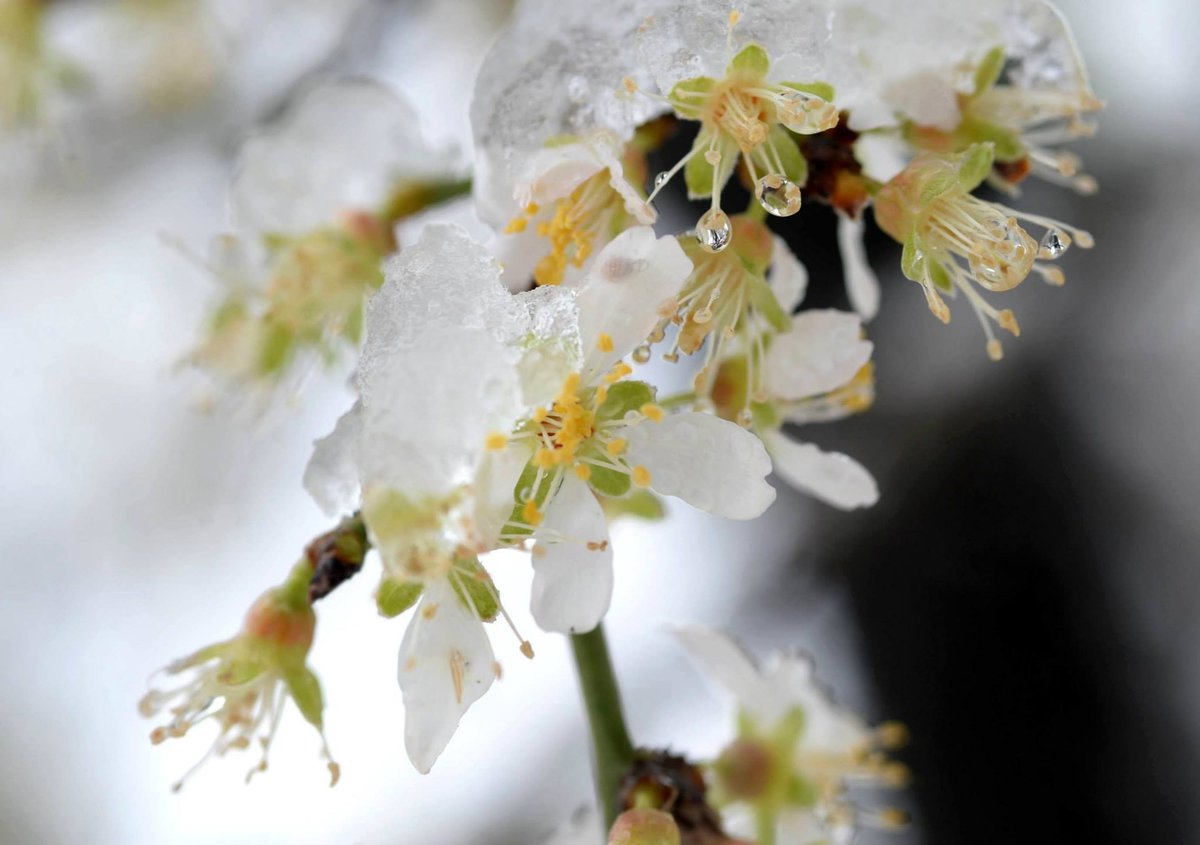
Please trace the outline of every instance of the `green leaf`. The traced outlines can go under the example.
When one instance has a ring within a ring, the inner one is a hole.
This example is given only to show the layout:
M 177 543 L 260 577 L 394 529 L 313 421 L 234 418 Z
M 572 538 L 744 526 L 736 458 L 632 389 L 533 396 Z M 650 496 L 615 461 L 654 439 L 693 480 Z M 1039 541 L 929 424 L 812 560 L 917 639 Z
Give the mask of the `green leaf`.
M 711 147 L 720 154 L 716 179 L 716 187 L 718 192 L 722 190 L 734 171 L 740 152 L 738 145 L 733 139 L 724 133 L 709 129 L 702 129 L 698 134 L 693 145 L 695 152 L 687 162 L 684 173 L 689 199 L 701 199 L 711 197 L 714 186 L 714 166 L 707 161 L 706 154 Z
M 752 43 L 743 48 L 731 61 L 726 69 L 726 76 L 732 76 L 736 75 L 756 79 L 760 79 L 766 76 L 770 67 L 770 59 L 765 49 L 758 45 Z
M 610 385 L 605 400 L 596 411 L 596 421 L 621 420 L 628 411 L 636 411 L 646 404 L 655 401 L 655 389 L 645 382 L 633 380 L 622 380 Z
M 303 665 L 286 670 L 282 675 L 292 697 L 305 719 L 320 730 L 322 728 L 323 698 L 320 683 L 316 676 L 307 666 Z
M 386 618 L 393 618 L 405 612 L 415 604 L 423 591 L 423 583 L 414 581 L 408 582 L 384 577 L 379 586 L 375 595 L 378 612 Z
M 819 81 L 805 83 L 791 82 L 786 82 L 782 83 L 783 86 L 819 97 L 827 102 L 832 102 L 835 98 L 835 89 L 831 84 Z
M 455 558 L 455 577 L 451 578 L 451 585 L 459 598 L 468 609 L 473 609 L 482 621 L 490 622 L 495 619 L 499 611 L 498 592 L 490 576 L 476 559 Z
M 998 46 L 993 48 L 986 54 L 977 68 L 974 75 L 974 94 L 977 96 L 995 85 L 1004 69 L 1005 55 L 1002 47 Z
M 808 180 L 808 163 L 801 152 L 793 135 L 779 124 L 771 127 L 766 139 L 751 155 L 759 176 L 779 172 L 777 161 L 783 166 L 783 175 L 796 185 L 801 188 Z

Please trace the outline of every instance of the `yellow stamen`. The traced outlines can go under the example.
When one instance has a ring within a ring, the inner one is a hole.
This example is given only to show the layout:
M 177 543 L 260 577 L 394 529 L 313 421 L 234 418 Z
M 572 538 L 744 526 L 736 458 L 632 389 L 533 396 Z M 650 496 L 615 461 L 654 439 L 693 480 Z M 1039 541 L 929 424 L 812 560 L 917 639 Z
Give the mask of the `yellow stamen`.
M 504 449 L 508 442 L 508 437 L 501 433 L 490 433 L 485 440 L 485 447 L 491 451 L 499 451 Z
M 591 468 L 585 464 L 577 464 L 574 469 L 576 475 L 580 480 L 587 481 L 591 476 Z
M 613 339 L 609 334 L 601 332 L 597 341 L 597 348 L 602 352 L 612 352 L 614 348 Z
M 664 417 L 664 410 L 659 406 L 652 403 L 646 403 L 640 409 L 641 413 L 647 418 L 654 422 L 661 422 Z
M 651 475 L 648 469 L 641 465 L 633 467 L 631 475 L 633 484 L 639 487 L 649 487 L 651 483 Z
M 532 500 L 526 502 L 522 510 L 522 516 L 526 523 L 532 526 L 536 526 L 541 523 L 543 516 L 537 506 L 536 502 Z
M 606 448 L 609 455 L 614 456 L 618 456 L 624 452 L 628 442 L 622 438 L 614 438 L 606 443 Z

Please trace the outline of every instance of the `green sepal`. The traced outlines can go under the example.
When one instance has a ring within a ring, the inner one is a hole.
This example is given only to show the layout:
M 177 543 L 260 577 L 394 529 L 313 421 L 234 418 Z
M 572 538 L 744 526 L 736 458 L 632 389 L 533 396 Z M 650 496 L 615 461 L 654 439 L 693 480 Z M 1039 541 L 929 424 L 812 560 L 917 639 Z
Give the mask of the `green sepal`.
M 703 109 L 704 97 L 688 96 L 697 94 L 704 95 L 710 94 L 717 84 L 715 80 L 709 77 L 698 77 L 682 81 L 676 84 L 669 95 L 668 99 L 678 115 L 686 119 L 696 120 L 700 118 Z
M 760 79 L 766 76 L 770 68 L 770 59 L 765 49 L 759 45 L 751 43 L 746 46 L 735 55 L 726 68 L 726 76 L 740 76 L 745 78 Z
M 303 664 L 283 670 L 283 678 L 293 699 L 306 721 L 321 730 L 323 722 L 323 696 L 319 681 L 315 674 Z
M 928 177 L 921 183 L 918 201 L 921 208 L 926 208 L 940 197 L 960 187 L 960 179 L 961 169 L 957 171 L 947 167 L 939 167 L 937 171 Z
M 777 172 L 776 158 L 783 167 L 783 175 L 800 188 L 807 182 L 809 169 L 807 161 L 801 152 L 793 135 L 781 125 L 774 125 L 770 129 L 766 140 L 755 149 L 751 156 L 759 175 L 763 175 Z M 767 152 L 772 146 L 774 150 L 773 155 Z
M 771 288 L 763 278 L 747 273 L 746 280 L 750 303 L 764 316 L 775 330 L 779 332 L 787 332 L 791 327 L 791 319 L 789 314 L 783 309 Z
M 291 358 L 295 344 L 295 336 L 290 329 L 278 323 L 268 319 L 265 323 L 265 332 L 262 338 L 258 354 L 258 370 L 263 375 L 270 375 L 283 370 Z
M 777 429 L 782 423 L 782 419 L 777 409 L 772 403 L 760 402 L 752 402 L 750 408 L 755 429 L 761 432 Z
M 785 803 L 794 807 L 810 808 L 815 806 L 819 797 L 819 792 L 813 783 L 799 775 L 793 774 L 788 780 L 785 788 L 784 799 Z
M 719 170 L 716 175 L 716 187 L 719 193 L 723 189 L 733 173 L 741 150 L 734 139 L 722 132 L 703 128 L 698 134 L 693 145 L 694 152 L 685 167 L 684 173 L 689 199 L 704 199 L 712 196 L 714 185 L 714 166 L 707 161 L 706 152 L 713 146 L 714 136 L 716 142 L 715 149 L 720 153 Z
M 532 500 L 540 510 L 551 493 L 552 483 L 551 474 L 545 474 L 539 489 L 533 490 L 538 473 L 538 469 L 531 459 L 525 466 L 514 488 L 514 507 L 503 530 L 506 540 L 532 535 L 532 530 L 524 525 L 524 516 L 523 511 L 527 500 L 522 498 L 524 491 L 530 491 Z
M 998 46 L 991 49 L 981 61 L 974 74 L 974 94 L 977 96 L 995 85 L 1003 71 L 1005 63 L 1005 54 L 1002 47 Z
M 457 596 L 468 609 L 473 611 L 483 622 L 492 622 L 499 613 L 498 593 L 490 576 L 476 559 L 455 558 L 455 577 L 450 578 L 451 584 Z
M 827 102 L 832 102 L 835 98 L 835 88 L 829 83 L 818 81 L 804 83 L 794 82 L 785 82 L 781 84 L 785 87 L 815 96 L 819 97 Z
M 952 277 L 940 261 L 927 261 L 926 265 L 930 279 L 934 286 L 944 293 L 949 294 L 954 294 L 954 286 Z
M 994 145 L 990 143 L 979 143 L 973 145 L 964 151 L 957 175 L 957 185 L 963 190 L 969 192 L 973 190 L 981 184 L 991 171 L 995 155 Z M 924 203 L 924 191 L 921 197 Z
M 610 385 L 605 400 L 596 411 L 596 421 L 622 420 L 629 411 L 636 411 L 646 404 L 655 401 L 655 389 L 645 382 L 633 380 L 622 380 Z
M 657 521 L 663 519 L 666 514 L 666 507 L 661 497 L 646 489 L 638 489 L 626 496 L 615 498 L 604 496 L 600 496 L 600 502 L 606 516 L 610 522 L 618 518 L 626 516 L 647 521 Z
M 376 605 L 379 613 L 386 618 L 393 618 L 407 611 L 416 603 L 423 591 L 424 585 L 417 581 L 400 581 L 385 576 L 381 581 L 375 593 Z
M 920 283 L 925 276 L 925 267 L 928 262 L 915 231 L 903 243 L 901 262 L 901 268 L 904 275 L 909 279 Z
M 1026 156 L 1026 150 L 1017 133 L 999 125 L 975 118 L 967 117 L 955 134 L 964 138 L 964 148 L 969 143 L 989 142 L 993 145 L 995 159 L 1001 161 L 1014 161 Z
M 619 498 L 628 494 L 631 488 L 631 479 L 630 474 L 602 466 L 589 464 L 590 474 L 587 482 L 593 491 L 602 496 L 613 498 Z M 600 457 L 599 449 L 590 445 L 581 451 L 581 457 L 591 456 Z

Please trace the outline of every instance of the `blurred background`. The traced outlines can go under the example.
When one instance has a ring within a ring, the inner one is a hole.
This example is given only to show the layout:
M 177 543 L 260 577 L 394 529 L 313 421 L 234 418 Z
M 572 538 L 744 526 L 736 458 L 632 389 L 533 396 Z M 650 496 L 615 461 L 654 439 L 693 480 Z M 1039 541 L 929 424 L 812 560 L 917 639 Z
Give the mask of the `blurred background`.
M 494 639 L 506 676 L 470 714 L 431 776 L 415 775 L 405 757 L 394 659 L 404 625 L 375 615 L 370 574 L 352 581 L 324 603 L 313 662 L 326 688 L 328 738 L 345 774 L 329 791 L 310 730 L 288 713 L 267 774 L 244 787 L 242 759 L 215 760 L 175 796 L 168 787 L 205 749 L 199 736 L 153 749 L 134 707 L 155 667 L 236 630 L 246 606 L 327 523 L 298 483 L 313 439 L 324 434 L 349 401 L 344 371 L 316 374 L 301 400 L 267 425 L 197 412 L 200 384 L 173 366 L 191 345 L 214 288 L 173 243 L 197 250 L 224 225 L 224 197 L 236 142 L 247 126 L 276 114 L 303 80 L 328 72 L 370 72 L 398 85 L 420 109 L 428 137 L 469 148 L 467 112 L 474 68 L 506 12 L 506 3 L 310 1 L 225 9 L 210 67 L 197 58 L 175 79 L 170 55 L 140 55 L 138 18 L 116 25 L 95 15 L 102 2 L 56 2 L 52 24 L 73 57 L 108 48 L 86 109 L 61 116 L 50 145 L 9 139 L 0 150 L 0 678 L 0 843 L 535 843 L 591 798 L 586 734 L 565 642 L 539 635 L 536 660 L 521 663 L 513 641 Z M 1024 328 L 1000 365 L 987 361 L 977 326 L 963 314 L 946 328 L 932 318 L 885 237 L 867 244 L 884 283 L 884 310 L 872 326 L 880 395 L 871 413 L 805 434 L 857 457 L 877 475 L 884 499 L 873 511 L 840 514 L 781 486 L 778 504 L 754 524 L 725 524 L 674 503 L 667 527 L 623 525 L 616 530 L 618 580 L 609 632 L 637 739 L 703 756 L 718 749 L 730 716 L 662 632 L 667 623 L 691 620 L 728 628 L 759 654 L 790 645 L 810 651 L 842 702 L 872 719 L 896 718 L 911 726 L 911 831 L 865 839 L 898 843 L 1200 842 L 1200 569 L 1200 471 L 1198 221 L 1200 188 L 1200 6 L 1188 0 L 1061 0 L 1107 108 L 1098 137 L 1079 146 L 1102 191 L 1089 200 L 1035 183 L 1018 205 L 1089 228 L 1098 245 L 1064 259 L 1069 284 L 1056 290 L 1031 281 L 1007 297 Z M 807 207 L 792 243 L 812 274 L 809 305 L 844 306 L 832 213 Z M 501 593 L 527 595 L 526 565 L 496 565 Z M 535 631 L 521 600 L 508 601 L 520 627 Z M 133 91 L 148 66 L 156 86 Z

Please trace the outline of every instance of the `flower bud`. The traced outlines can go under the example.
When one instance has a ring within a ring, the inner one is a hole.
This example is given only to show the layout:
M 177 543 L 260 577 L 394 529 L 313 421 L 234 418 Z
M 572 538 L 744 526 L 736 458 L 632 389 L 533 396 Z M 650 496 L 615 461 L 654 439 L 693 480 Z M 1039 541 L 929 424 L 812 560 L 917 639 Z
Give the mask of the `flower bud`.
M 660 810 L 645 808 L 636 808 L 624 812 L 617 818 L 610 831 L 608 841 L 609 845 L 680 845 L 681 839 L 679 830 L 671 815 Z

